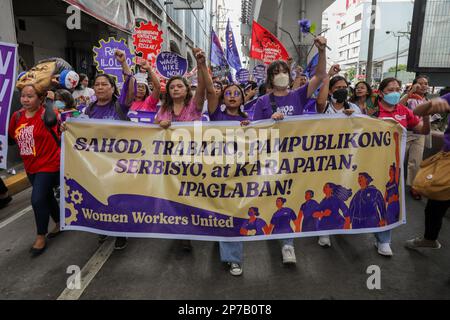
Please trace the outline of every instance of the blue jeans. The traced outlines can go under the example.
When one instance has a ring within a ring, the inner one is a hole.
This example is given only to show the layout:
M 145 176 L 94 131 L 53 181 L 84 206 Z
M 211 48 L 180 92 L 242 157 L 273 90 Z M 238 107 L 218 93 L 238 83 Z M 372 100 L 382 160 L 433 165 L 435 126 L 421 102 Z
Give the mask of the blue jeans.
M 286 245 L 290 246 L 294 246 L 294 239 L 292 238 L 288 239 L 283 239 L 279 240 L 282 247 Z
M 32 185 L 32 189 L 31 202 L 35 217 L 38 235 L 46 235 L 48 232 L 48 227 L 50 216 L 51 216 L 55 223 L 60 223 L 59 206 L 55 197 L 53 188 L 59 185 L 59 172 L 52 173 L 42 172 L 34 174 L 28 174 L 28 178 Z
M 375 237 L 379 243 L 389 243 L 391 242 L 391 238 L 392 230 L 388 230 L 386 231 L 375 233 L 374 234 Z
M 237 263 L 241 264 L 242 262 L 243 250 L 243 242 L 219 242 L 220 253 L 221 261 L 224 262 L 233 263 Z

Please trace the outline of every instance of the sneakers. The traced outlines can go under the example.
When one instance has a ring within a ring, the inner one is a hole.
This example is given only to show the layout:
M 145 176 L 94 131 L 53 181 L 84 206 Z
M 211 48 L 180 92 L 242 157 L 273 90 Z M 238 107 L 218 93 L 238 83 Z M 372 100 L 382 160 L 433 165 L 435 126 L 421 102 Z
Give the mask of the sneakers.
M 375 247 L 378 248 L 378 252 L 379 254 L 384 256 L 389 257 L 393 256 L 393 252 L 392 251 L 389 243 L 381 243 L 375 242 Z
M 115 241 L 114 251 L 115 250 L 121 250 L 127 247 L 128 242 L 127 238 L 123 237 L 117 237 Z
M 405 243 L 405 247 L 411 249 L 427 248 L 430 249 L 439 249 L 441 248 L 441 244 L 436 240 L 435 241 L 431 240 L 427 240 L 423 238 L 413 238 L 415 239 L 407 240 Z
M 289 245 L 284 245 L 282 248 L 282 256 L 283 264 L 294 264 L 296 263 L 296 259 L 294 247 Z
M 331 247 L 331 241 L 329 236 L 320 236 L 318 242 L 318 244 L 322 247 L 326 247 L 324 248 L 329 247 L 327 248 Z
M 236 263 L 230 263 L 229 262 L 230 270 L 231 275 L 236 276 L 240 276 L 243 272 L 242 266 L 240 264 Z

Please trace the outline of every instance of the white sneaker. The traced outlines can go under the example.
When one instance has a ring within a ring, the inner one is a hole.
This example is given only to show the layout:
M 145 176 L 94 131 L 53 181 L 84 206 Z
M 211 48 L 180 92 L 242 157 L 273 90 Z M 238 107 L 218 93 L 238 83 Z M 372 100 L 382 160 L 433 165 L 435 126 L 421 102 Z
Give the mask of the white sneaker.
M 381 255 L 391 257 L 389 256 L 393 256 L 393 252 L 392 251 L 389 243 L 381 243 L 375 242 L 375 247 L 379 248 L 378 249 L 378 253 Z
M 284 264 L 294 264 L 296 263 L 296 259 L 294 247 L 289 245 L 284 245 L 282 248 L 283 265 Z
M 323 247 L 331 247 L 331 243 L 330 236 L 320 236 L 318 242 L 319 245 Z
M 240 276 L 243 272 L 242 266 L 240 264 L 236 263 L 230 263 L 230 273 L 234 276 Z

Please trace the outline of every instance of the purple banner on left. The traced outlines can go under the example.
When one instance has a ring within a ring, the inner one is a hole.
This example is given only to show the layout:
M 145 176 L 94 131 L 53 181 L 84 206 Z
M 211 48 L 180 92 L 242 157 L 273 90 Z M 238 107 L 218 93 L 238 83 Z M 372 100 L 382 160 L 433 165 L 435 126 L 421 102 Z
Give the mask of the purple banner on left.
M 16 78 L 16 69 L 17 45 L 13 44 L 0 42 L 0 168 L 6 169 L 7 162 L 8 134 L 8 122 L 11 104 Z

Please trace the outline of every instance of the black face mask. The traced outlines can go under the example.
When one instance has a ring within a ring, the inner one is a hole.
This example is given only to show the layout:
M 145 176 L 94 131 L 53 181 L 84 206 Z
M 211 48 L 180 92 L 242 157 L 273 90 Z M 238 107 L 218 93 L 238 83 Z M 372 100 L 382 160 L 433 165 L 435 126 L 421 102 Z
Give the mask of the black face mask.
M 337 103 L 342 103 L 346 101 L 348 96 L 348 90 L 346 89 L 338 89 L 340 90 L 336 90 L 333 94 L 333 98 L 336 99 Z

